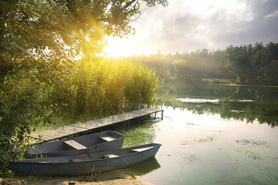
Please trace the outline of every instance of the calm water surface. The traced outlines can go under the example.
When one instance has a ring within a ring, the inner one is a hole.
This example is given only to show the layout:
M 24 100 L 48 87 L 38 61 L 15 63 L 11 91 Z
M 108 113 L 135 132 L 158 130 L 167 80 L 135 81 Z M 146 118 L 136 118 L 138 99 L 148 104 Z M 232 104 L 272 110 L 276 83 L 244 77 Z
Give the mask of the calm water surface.
M 160 96 L 168 97 L 164 107 L 164 120 L 148 121 L 142 124 L 119 130 L 125 134 L 125 139 L 124 146 L 131 146 L 153 142 L 161 143 L 162 145 L 155 158 L 133 167 L 138 169 L 145 179 L 155 184 L 195 184 L 274 184 L 278 184 L 278 129 L 277 125 L 278 105 L 277 99 L 278 95 L 278 88 L 262 87 L 229 87 L 223 86 L 211 87 L 202 87 L 198 86 L 190 87 L 186 86 L 172 87 L 160 93 Z

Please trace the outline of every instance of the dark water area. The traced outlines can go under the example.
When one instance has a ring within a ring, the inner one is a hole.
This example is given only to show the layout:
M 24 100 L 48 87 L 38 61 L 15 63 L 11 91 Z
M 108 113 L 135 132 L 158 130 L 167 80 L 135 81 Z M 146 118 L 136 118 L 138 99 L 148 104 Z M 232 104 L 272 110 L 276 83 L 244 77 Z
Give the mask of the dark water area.
M 162 145 L 155 158 L 133 167 L 131 169 L 137 171 L 147 180 L 154 184 L 220 184 L 277 184 L 278 180 L 278 129 L 277 125 L 278 107 L 278 87 L 234 86 L 209 86 L 180 84 L 175 86 L 171 84 L 164 87 L 158 94 L 158 98 L 164 99 L 164 120 L 147 121 L 144 123 L 121 129 L 125 136 L 124 146 L 131 146 L 154 142 L 161 143 Z

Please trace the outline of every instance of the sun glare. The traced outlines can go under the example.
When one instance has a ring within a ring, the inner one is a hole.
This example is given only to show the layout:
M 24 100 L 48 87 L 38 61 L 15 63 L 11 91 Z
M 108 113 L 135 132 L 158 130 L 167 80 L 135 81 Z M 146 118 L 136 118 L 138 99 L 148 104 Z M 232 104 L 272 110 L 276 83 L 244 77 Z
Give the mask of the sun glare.
M 189 51 L 187 52 L 194 51 L 201 48 L 214 49 L 224 48 L 231 43 L 226 43 L 221 39 L 220 35 L 236 35 L 241 33 L 244 27 L 239 25 L 252 21 L 254 17 L 254 13 L 249 5 L 246 1 L 236 0 L 212 0 L 208 1 L 204 0 L 188 0 L 184 1 L 180 0 L 172 0 L 167 7 L 158 6 L 150 9 L 145 9 L 142 15 L 139 19 L 132 23 L 132 26 L 136 29 L 136 34 L 128 37 L 129 38 L 108 38 L 108 45 L 105 49 L 106 56 L 115 58 L 120 56 L 147 55 L 159 52 L 160 51 L 164 54 Z
M 124 56 L 130 56 L 130 49 L 126 39 L 117 38 L 113 37 L 108 39 L 108 44 L 104 51 L 108 57 L 117 58 L 115 57 Z

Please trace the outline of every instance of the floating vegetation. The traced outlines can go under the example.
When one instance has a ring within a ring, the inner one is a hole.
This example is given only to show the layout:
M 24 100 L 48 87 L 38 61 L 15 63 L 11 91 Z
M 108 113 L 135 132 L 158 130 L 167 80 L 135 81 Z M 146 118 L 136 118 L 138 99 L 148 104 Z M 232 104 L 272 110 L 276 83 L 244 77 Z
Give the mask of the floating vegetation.
M 193 161 L 197 159 L 197 158 L 195 154 L 189 154 L 191 155 L 187 155 L 183 158 L 190 161 Z
M 257 160 L 261 159 L 261 158 L 260 154 L 253 152 L 249 152 L 248 155 L 248 157 L 254 159 L 252 160 Z
M 260 146 L 269 146 L 267 142 L 266 141 L 252 140 L 244 139 L 240 139 L 242 140 L 236 140 L 237 143 L 241 145 L 245 145 Z
M 182 145 L 194 144 L 198 143 L 211 142 L 215 140 L 217 138 L 214 136 L 207 136 L 206 138 L 200 139 L 196 139 L 192 141 L 183 141 L 179 144 Z
M 207 137 L 203 139 L 195 140 L 199 143 L 208 142 L 211 142 L 217 138 L 214 136 L 207 136 Z

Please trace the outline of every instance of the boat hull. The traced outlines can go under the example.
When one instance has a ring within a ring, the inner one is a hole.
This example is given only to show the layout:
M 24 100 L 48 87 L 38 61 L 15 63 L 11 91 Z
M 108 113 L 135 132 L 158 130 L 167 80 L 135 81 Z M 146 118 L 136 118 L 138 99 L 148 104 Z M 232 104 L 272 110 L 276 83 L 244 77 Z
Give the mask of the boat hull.
M 66 161 L 73 158 L 85 159 L 85 155 L 64 157 L 63 160 L 61 157 L 55 158 L 45 158 L 48 162 L 44 164 L 44 159 L 26 160 L 15 162 L 10 163 L 8 167 L 11 170 L 18 173 L 24 173 L 41 175 L 56 176 L 70 176 L 87 175 L 91 175 L 92 173 L 96 173 L 108 171 L 131 166 L 151 158 L 155 156 L 161 145 L 159 144 L 150 144 L 146 145 L 140 145 L 139 148 L 150 147 L 150 149 L 138 152 L 131 153 L 117 157 L 113 158 L 101 159 L 103 158 L 99 157 L 107 154 L 112 153 L 116 154 L 122 152 L 121 150 L 126 151 L 138 148 L 139 147 L 132 147 L 119 150 L 111 151 L 100 152 L 92 154 L 94 158 L 99 158 L 88 161 L 74 162 L 67 162 L 61 163 L 56 161 L 62 160 Z

